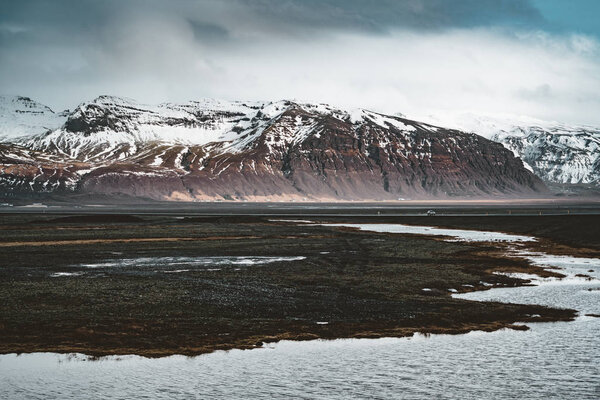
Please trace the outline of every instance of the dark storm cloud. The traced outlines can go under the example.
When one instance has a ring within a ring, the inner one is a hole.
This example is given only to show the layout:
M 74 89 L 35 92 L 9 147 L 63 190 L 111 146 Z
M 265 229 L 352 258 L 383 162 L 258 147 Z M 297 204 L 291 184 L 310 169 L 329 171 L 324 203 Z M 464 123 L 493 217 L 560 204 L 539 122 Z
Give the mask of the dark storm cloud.
M 97 27 L 104 25 L 113 14 L 114 2 L 90 1 L 60 1 L 38 0 L 26 0 L 22 1 L 5 1 L 0 4 L 0 30 L 4 32 L 23 29 L 40 40 L 50 40 L 57 34 L 61 32 L 79 32 L 86 35 L 97 33 Z
M 526 0 L 406 0 L 402 1 L 394 0 L 240 0 L 244 5 L 271 20 L 294 24 L 298 26 L 315 27 L 323 29 L 339 29 L 383 31 L 393 28 L 427 30 L 457 27 L 468 27 L 499 24 L 530 24 L 543 23 L 540 13 Z
M 247 31 L 279 30 L 283 33 L 295 30 L 346 30 L 380 32 L 395 28 L 417 30 L 437 30 L 447 28 L 497 25 L 528 25 L 544 23 L 541 16 L 528 0 L 274 0 L 179 0 L 171 1 L 145 0 L 20 0 L 16 1 L 4 1 L 0 8 L 0 22 L 2 26 L 19 25 L 36 27 L 40 39 L 51 37 L 58 31 L 84 35 L 92 35 L 112 18 L 118 17 L 122 13 L 136 14 L 159 13 L 163 15 L 180 17 L 190 22 L 194 30 L 206 40 L 214 39 L 219 40 L 227 36 L 229 30 Z
M 224 40 L 229 38 L 229 31 L 223 27 L 213 23 L 203 22 L 198 21 L 194 20 L 187 20 L 193 31 L 194 35 L 198 40 L 219 41 Z

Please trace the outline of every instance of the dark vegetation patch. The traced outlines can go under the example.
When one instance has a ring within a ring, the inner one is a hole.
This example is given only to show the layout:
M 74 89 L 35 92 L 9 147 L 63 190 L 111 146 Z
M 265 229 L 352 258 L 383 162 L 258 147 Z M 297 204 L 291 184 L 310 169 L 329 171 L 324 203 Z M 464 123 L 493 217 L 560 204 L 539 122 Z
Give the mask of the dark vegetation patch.
M 265 217 L 257 216 L 244 216 L 232 215 L 230 216 L 206 216 L 188 217 L 184 217 L 180 222 L 187 223 L 265 223 L 269 221 Z
M 78 223 L 92 223 L 96 224 L 123 223 L 135 223 L 145 221 L 141 218 L 133 215 L 119 214 L 100 214 L 96 215 L 82 215 L 66 216 L 55 218 L 31 221 L 31 223 L 43 224 Z
M 99 242 L 95 244 L 0 247 L 0 353 L 41 351 L 80 352 L 93 355 L 130 354 L 161 356 L 178 353 L 194 355 L 220 349 L 255 347 L 265 342 L 287 339 L 404 336 L 417 332 L 434 333 L 463 333 L 473 329 L 494 330 L 505 327 L 525 329 L 514 322 L 569 320 L 575 316 L 574 310 L 559 310 L 541 306 L 469 301 L 451 298 L 449 289 L 465 291 L 486 289 L 482 282 L 496 286 L 519 286 L 529 282 L 492 273 L 496 271 L 540 272 L 523 260 L 503 258 L 495 245 L 450 243 L 417 236 L 383 234 L 268 221 L 277 218 L 219 216 L 180 219 L 162 215 L 147 215 L 119 221 L 126 225 L 92 219 L 55 218 L 51 225 L 31 224 L 39 215 L 0 215 L 0 242 L 57 241 L 127 238 L 237 238 L 229 240 Z M 281 261 L 259 265 L 198 265 L 187 260 L 170 267 L 160 261 L 160 257 L 232 257 L 237 256 L 305 256 L 305 260 Z M 121 260 L 139 258 L 159 260 L 149 265 L 120 265 Z M 543 219 L 531 217 L 523 222 L 530 229 Z M 489 230 L 495 229 L 480 220 L 480 226 Z M 52 277 L 58 273 L 69 273 L 74 275 Z M 385 217 L 379 222 L 394 222 Z

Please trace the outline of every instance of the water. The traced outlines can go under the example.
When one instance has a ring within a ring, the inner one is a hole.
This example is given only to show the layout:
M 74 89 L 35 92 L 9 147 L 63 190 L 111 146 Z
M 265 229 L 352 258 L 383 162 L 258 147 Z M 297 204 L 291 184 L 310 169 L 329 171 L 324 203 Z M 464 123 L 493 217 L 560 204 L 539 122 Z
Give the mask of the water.
M 550 256 L 519 251 L 524 256 L 541 265 L 562 267 L 565 279 L 536 279 L 533 287 L 505 288 L 454 295 L 462 298 L 551 305 L 578 309 L 581 315 L 573 322 L 533 323 L 529 331 L 503 330 L 491 333 L 473 332 L 463 335 L 439 335 L 398 338 L 297 342 L 284 341 L 254 350 L 219 352 L 192 358 L 177 356 L 155 359 L 132 356 L 103 358 L 99 361 L 86 361 L 83 355 L 70 356 L 45 353 L 0 356 L 0 398 L 15 399 L 26 398 L 55 399 L 106 398 L 122 399 L 139 398 L 159 399 L 180 398 L 307 398 L 330 399 L 365 398 L 510 399 L 517 398 L 600 399 L 600 319 L 584 315 L 600 313 L 600 260 Z M 592 276 L 594 280 L 574 276 L 580 273 Z
M 277 262 L 294 261 L 302 260 L 307 258 L 303 256 L 281 257 L 255 256 L 216 256 L 212 257 L 142 257 L 127 259 L 116 259 L 90 264 L 80 264 L 76 266 L 87 268 L 128 267 L 153 267 L 157 266 L 166 267 L 179 266 L 183 265 L 192 267 L 240 265 L 248 266 L 249 265 L 259 265 Z
M 192 270 L 201 271 L 217 271 L 224 267 L 238 266 L 243 267 L 268 264 L 279 262 L 292 262 L 306 259 L 305 256 L 271 257 L 265 256 L 207 256 L 205 257 L 143 257 L 124 259 L 112 259 L 94 263 L 86 263 L 73 265 L 66 267 L 69 271 L 56 272 L 49 274 L 50 277 L 55 278 L 73 277 L 85 275 L 90 276 L 90 270 L 102 269 L 105 273 L 112 272 L 129 272 L 134 273 L 143 270 L 156 273 L 179 273 L 188 272 Z
M 425 226 L 420 226 L 397 224 L 318 224 L 324 226 L 332 226 L 356 228 L 361 230 L 368 231 L 386 233 L 398 233 L 422 235 L 433 236 L 441 236 L 451 238 L 447 241 L 489 242 L 531 242 L 536 240 L 534 237 L 528 236 L 507 234 L 499 232 L 453 229 L 449 229 Z

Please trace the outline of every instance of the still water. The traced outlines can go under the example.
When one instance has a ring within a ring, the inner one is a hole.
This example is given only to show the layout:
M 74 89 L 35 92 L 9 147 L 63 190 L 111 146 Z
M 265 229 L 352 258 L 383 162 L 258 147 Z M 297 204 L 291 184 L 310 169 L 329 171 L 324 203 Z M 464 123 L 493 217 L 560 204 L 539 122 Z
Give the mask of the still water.
M 434 335 L 425 337 L 296 342 L 283 341 L 254 350 L 219 352 L 192 358 L 180 356 L 152 359 L 133 356 L 103 358 L 99 361 L 86 361 L 85 356 L 44 353 L 0 356 L 0 398 L 19 399 L 145 398 L 152 399 L 191 398 L 308 398 L 331 399 L 366 398 L 453 399 L 512 398 L 600 399 L 600 319 L 584 314 L 600 314 L 600 259 L 581 259 L 520 252 L 522 256 L 542 265 L 562 268 L 566 279 L 536 279 L 532 287 L 506 288 L 456 295 L 467 299 L 541 304 L 578 309 L 580 316 L 573 322 L 544 323 L 530 324 L 530 331 L 503 330 L 491 333 L 473 332 L 462 335 Z M 574 276 L 579 273 L 590 275 L 592 280 Z

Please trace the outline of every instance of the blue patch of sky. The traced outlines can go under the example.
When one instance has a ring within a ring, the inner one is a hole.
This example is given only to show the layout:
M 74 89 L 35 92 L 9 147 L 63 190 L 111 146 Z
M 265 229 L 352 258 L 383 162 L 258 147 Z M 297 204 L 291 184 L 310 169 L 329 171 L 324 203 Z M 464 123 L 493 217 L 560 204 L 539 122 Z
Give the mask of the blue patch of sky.
M 550 24 L 552 30 L 590 35 L 600 39 L 600 0 L 531 0 L 533 5 L 539 10 L 542 15 Z

